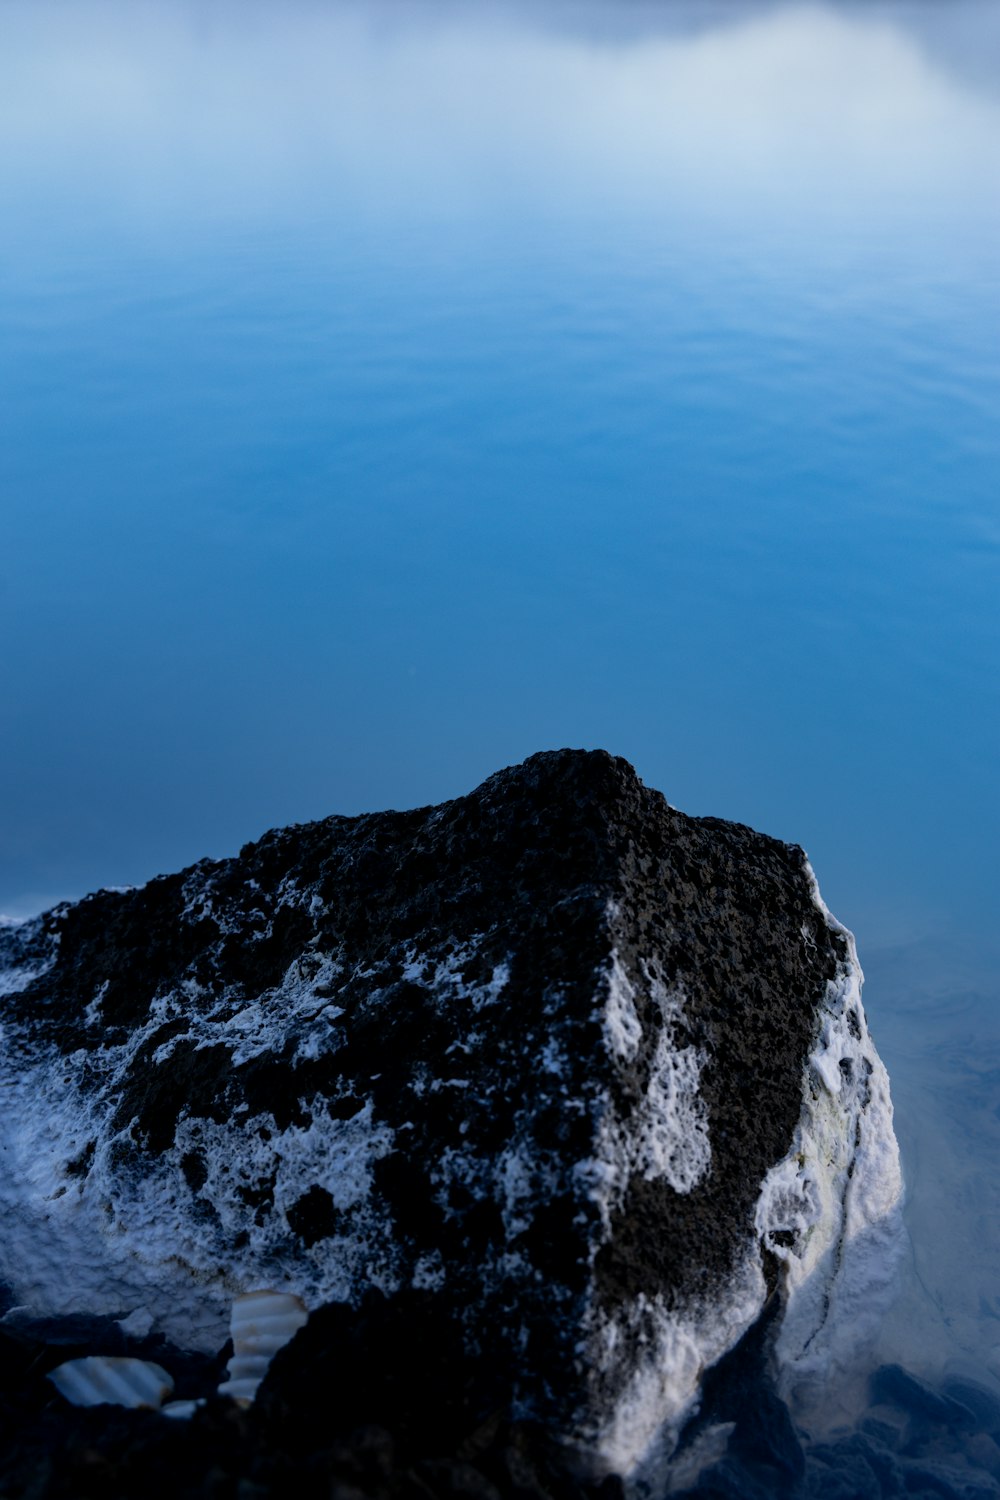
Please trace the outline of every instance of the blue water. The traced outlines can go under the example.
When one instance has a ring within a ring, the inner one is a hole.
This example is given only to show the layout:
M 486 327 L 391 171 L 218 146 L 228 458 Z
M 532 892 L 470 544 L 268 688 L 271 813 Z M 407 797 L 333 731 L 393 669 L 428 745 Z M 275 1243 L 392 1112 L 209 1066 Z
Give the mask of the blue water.
M 560 4 L 503 9 L 457 5 L 2 0 L 0 36 L 0 911 L 26 912 L 105 883 L 134 883 L 294 819 L 439 801 L 543 746 L 606 745 L 685 811 L 732 817 L 807 846 L 831 908 L 858 933 L 873 1027 L 892 1073 L 911 1193 L 914 1280 L 892 1337 L 908 1359 L 1000 1376 L 1000 1192 L 991 1181 L 1000 1130 L 1000 960 L 994 940 L 1000 834 L 1000 8 L 988 0 L 856 5 Z

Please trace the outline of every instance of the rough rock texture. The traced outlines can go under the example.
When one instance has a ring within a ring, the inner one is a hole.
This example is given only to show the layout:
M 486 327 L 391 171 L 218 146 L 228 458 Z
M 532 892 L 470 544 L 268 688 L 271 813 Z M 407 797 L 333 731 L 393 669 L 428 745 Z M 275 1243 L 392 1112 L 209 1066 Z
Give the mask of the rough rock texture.
M 695 1400 L 703 1370 L 734 1345 L 777 1291 L 785 1308 L 777 1349 L 790 1386 L 823 1379 L 855 1340 L 898 1241 L 899 1174 L 885 1075 L 867 1034 L 852 938 L 824 909 L 803 852 L 735 824 L 683 816 L 604 751 L 542 753 L 442 807 L 324 821 L 272 832 L 231 860 L 207 861 L 133 891 L 105 891 L 0 931 L 0 1009 L 4 1035 L 0 1273 L 22 1318 L 84 1312 L 140 1319 L 183 1346 L 211 1350 L 223 1343 L 229 1295 L 263 1285 L 293 1288 L 311 1305 L 423 1292 L 462 1328 L 469 1364 L 516 1413 L 542 1421 L 601 1468 L 631 1471 L 664 1430 L 669 1444 Z

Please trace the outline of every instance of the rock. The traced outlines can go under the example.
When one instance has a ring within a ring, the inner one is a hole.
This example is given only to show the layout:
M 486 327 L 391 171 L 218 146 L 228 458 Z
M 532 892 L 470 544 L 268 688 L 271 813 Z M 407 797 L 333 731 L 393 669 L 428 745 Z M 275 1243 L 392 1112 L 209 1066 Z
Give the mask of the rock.
M 994 1394 L 976 1382 L 959 1376 L 952 1376 L 943 1381 L 942 1394 L 958 1403 L 969 1414 L 972 1426 L 987 1433 L 1000 1434 L 1000 1402 Z
M 270 1286 L 339 1308 L 333 1319 L 370 1318 L 374 1294 L 395 1318 L 418 1312 L 428 1340 L 459 1338 L 468 1415 L 489 1396 L 556 1433 L 592 1472 L 630 1473 L 660 1444 L 668 1451 L 697 1399 L 701 1375 L 753 1325 L 772 1292 L 782 1300 L 775 1347 L 784 1395 L 807 1404 L 876 1318 L 899 1243 L 899 1172 L 886 1076 L 868 1035 L 852 937 L 825 910 L 803 851 L 731 823 L 682 815 L 604 751 L 541 753 L 444 806 L 324 821 L 271 832 L 232 859 L 202 863 L 133 891 L 107 890 L 0 931 L 0 1008 L 4 1030 L 0 1272 L 12 1302 L 40 1317 L 152 1315 L 159 1335 L 189 1349 L 214 1350 L 222 1343 L 231 1294 Z
M 960 1432 L 974 1429 L 976 1422 L 973 1412 L 959 1400 L 935 1390 L 931 1385 L 895 1364 L 881 1366 L 873 1375 L 869 1384 L 874 1401 L 894 1405 L 927 1423 L 936 1423 Z

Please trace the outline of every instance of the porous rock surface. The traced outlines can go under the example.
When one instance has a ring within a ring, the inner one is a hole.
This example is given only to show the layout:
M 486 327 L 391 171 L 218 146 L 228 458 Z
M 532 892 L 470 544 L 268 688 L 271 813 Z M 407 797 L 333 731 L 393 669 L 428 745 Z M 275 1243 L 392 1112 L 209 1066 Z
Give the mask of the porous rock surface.
M 868 1037 L 852 940 L 823 907 L 803 851 L 735 824 L 682 815 L 606 752 L 563 751 L 539 754 L 441 807 L 320 821 L 271 832 L 232 859 L 204 862 L 135 890 L 108 890 L 0 930 L 0 1014 L 3 1026 L 0 1217 L 0 1274 L 19 1318 L 86 1312 L 142 1321 L 183 1347 L 214 1350 L 223 1342 L 230 1295 L 260 1286 L 294 1289 L 312 1306 L 413 1298 L 460 1326 L 469 1367 L 518 1412 L 545 1423 L 598 1470 L 633 1471 L 658 1437 L 669 1445 L 696 1399 L 703 1371 L 736 1343 L 774 1294 L 784 1309 L 775 1349 L 788 1386 L 822 1380 L 856 1337 L 899 1244 L 899 1175 L 886 1076 Z

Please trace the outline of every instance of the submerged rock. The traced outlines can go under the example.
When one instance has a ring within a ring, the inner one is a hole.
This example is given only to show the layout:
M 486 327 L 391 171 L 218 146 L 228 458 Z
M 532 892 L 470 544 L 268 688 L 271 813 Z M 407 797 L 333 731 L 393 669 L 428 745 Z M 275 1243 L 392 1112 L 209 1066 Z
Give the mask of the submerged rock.
M 591 1470 L 634 1471 L 658 1440 L 669 1449 L 696 1400 L 703 1371 L 740 1340 L 774 1293 L 783 1302 L 775 1342 L 784 1395 L 803 1397 L 848 1358 L 874 1317 L 898 1247 L 900 1179 L 886 1075 L 868 1036 L 852 937 L 825 910 L 803 851 L 737 825 L 680 814 L 604 751 L 541 753 L 442 807 L 322 821 L 272 832 L 231 860 L 207 861 L 133 891 L 105 891 L 0 931 L 0 1007 L 4 1029 L 0 1272 L 22 1317 L 81 1313 L 144 1318 L 181 1347 L 217 1349 L 232 1293 L 279 1285 L 315 1306 L 369 1307 L 372 1293 L 461 1331 L 466 1380 L 576 1447 Z

